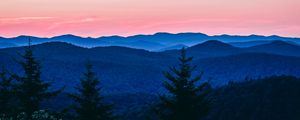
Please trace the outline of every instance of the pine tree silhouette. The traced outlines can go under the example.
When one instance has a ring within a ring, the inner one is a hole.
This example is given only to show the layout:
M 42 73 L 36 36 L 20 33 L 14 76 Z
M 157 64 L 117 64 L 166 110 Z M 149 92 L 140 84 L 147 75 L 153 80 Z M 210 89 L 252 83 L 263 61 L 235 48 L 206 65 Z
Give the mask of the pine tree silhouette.
M 2 69 L 0 73 L 0 105 L 1 107 L 0 112 L 0 116 L 3 115 L 7 116 L 11 116 L 15 114 L 15 108 L 17 107 L 15 103 L 15 94 L 14 96 L 15 90 L 14 92 L 14 87 L 13 82 L 12 84 L 13 79 L 8 72 L 3 66 Z
M 169 93 L 160 97 L 161 103 L 158 107 L 156 111 L 159 118 L 163 120 L 198 120 L 206 116 L 209 110 L 209 102 L 206 97 L 209 92 L 210 86 L 207 82 L 200 83 L 201 78 L 202 74 L 196 77 L 192 78 L 192 73 L 196 66 L 191 66 L 190 61 L 194 58 L 186 56 L 186 51 L 183 47 L 181 51 L 181 55 L 179 58 L 180 63 L 178 68 L 176 67 L 171 67 L 170 70 L 172 72 L 165 72 L 165 77 L 169 80 L 164 82 L 164 86 Z
M 60 90 L 51 92 L 49 91 L 50 83 L 44 82 L 46 81 L 41 80 L 41 66 L 40 64 L 33 55 L 33 52 L 31 46 L 31 41 L 29 37 L 29 42 L 28 46 L 25 51 L 25 54 L 21 55 L 23 59 L 23 61 L 18 61 L 18 62 L 21 66 L 24 72 L 24 75 L 14 75 L 14 78 L 17 80 L 16 91 L 17 96 L 20 102 L 20 104 L 19 108 L 21 112 L 25 112 L 27 115 L 31 115 L 34 111 L 37 111 L 41 109 L 40 107 L 40 103 L 44 100 L 48 99 L 55 96 L 62 91 Z
M 78 104 L 74 105 L 75 107 L 75 112 L 77 113 L 77 117 L 75 117 L 79 120 L 112 120 L 115 118 L 112 114 L 111 109 L 112 111 L 112 105 L 105 104 L 103 101 L 103 97 L 100 94 L 101 89 L 99 86 L 100 81 L 98 79 L 95 74 L 92 70 L 92 66 L 89 62 L 86 65 L 86 71 L 80 81 L 80 85 L 76 87 L 79 93 L 77 94 L 70 94 L 70 97 Z

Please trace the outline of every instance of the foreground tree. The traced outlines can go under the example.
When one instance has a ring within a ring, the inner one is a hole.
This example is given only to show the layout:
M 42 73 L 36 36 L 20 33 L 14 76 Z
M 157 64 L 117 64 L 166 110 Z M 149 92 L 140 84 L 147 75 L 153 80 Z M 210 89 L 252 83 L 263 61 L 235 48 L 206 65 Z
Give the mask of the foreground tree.
M 111 111 L 112 107 L 111 105 L 108 105 L 103 102 L 103 98 L 100 94 L 101 89 L 99 86 L 100 81 L 97 79 L 95 74 L 92 70 L 92 66 L 89 62 L 86 66 L 86 72 L 85 72 L 83 77 L 80 81 L 81 84 L 77 87 L 75 88 L 77 89 L 79 93 L 77 94 L 71 94 L 70 97 L 78 104 L 74 105 L 75 107 L 75 111 L 77 115 L 76 119 L 81 120 L 110 120 L 114 119 L 114 116 L 113 116 Z
M 10 116 L 14 115 L 15 111 L 14 107 L 15 108 L 16 107 L 15 100 L 16 100 L 15 97 L 14 92 L 15 94 L 14 87 L 14 86 L 12 82 L 13 79 L 5 68 L 3 67 L 0 73 L 0 116 L 4 115 L 6 116 Z
M 207 82 L 200 82 L 202 74 L 198 76 L 193 78 L 192 73 L 196 67 L 189 64 L 189 62 L 194 58 L 186 56 L 186 50 L 183 48 L 181 51 L 181 55 L 179 58 L 180 63 L 178 68 L 176 67 L 170 67 L 171 72 L 166 72 L 165 77 L 169 80 L 164 82 L 164 86 L 169 93 L 165 95 L 160 97 L 161 102 L 156 111 L 159 118 L 163 120 L 198 120 L 205 117 L 209 110 L 209 102 L 207 98 L 209 91 L 210 87 Z
M 14 77 L 17 80 L 16 91 L 17 96 L 20 102 L 19 109 L 22 112 L 27 113 L 25 114 L 30 115 L 35 111 L 37 111 L 41 109 L 40 107 L 40 103 L 44 100 L 48 99 L 57 95 L 61 90 L 56 91 L 52 92 L 49 91 L 50 83 L 44 82 L 41 78 L 41 66 L 39 62 L 37 61 L 33 55 L 33 53 L 29 40 L 29 44 L 26 50 L 25 49 L 25 54 L 20 56 L 23 58 L 23 61 L 18 61 L 18 62 L 22 67 L 24 74 L 20 76 L 15 74 Z

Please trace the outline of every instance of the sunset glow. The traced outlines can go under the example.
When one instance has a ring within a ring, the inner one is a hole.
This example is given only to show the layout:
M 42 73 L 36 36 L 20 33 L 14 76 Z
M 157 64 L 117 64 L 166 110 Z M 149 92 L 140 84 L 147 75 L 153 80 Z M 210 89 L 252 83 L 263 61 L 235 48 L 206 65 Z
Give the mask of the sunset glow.
M 47 37 L 65 34 L 73 34 L 83 36 L 92 36 L 92 37 L 112 35 L 118 35 L 127 36 L 137 34 L 151 34 L 157 32 L 169 32 L 173 33 L 184 32 L 202 32 L 210 35 L 221 34 L 247 35 L 251 34 L 270 35 L 278 35 L 296 37 L 300 37 L 300 0 L 204 0 L 113 0 L 24 0 L 2 0 L 0 4 L 0 36 L 11 37 L 21 35 L 30 35 Z

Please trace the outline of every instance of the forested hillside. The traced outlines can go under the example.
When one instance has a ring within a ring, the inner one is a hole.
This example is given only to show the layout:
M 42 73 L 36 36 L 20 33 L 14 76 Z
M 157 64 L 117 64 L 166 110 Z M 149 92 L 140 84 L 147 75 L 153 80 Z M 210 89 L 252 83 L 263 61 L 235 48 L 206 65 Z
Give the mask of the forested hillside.
M 164 78 L 161 73 L 167 69 L 169 65 L 175 65 L 178 51 L 163 52 L 151 52 L 139 49 L 134 49 L 122 47 L 104 47 L 90 48 L 92 49 L 78 47 L 70 44 L 59 42 L 54 42 L 37 45 L 32 47 L 36 57 L 41 61 L 43 73 L 42 76 L 46 81 L 54 81 L 55 85 L 53 87 L 58 87 L 66 86 L 66 91 L 73 90 L 74 85 L 78 84 L 80 74 L 83 70 L 84 63 L 88 60 L 95 66 L 95 70 L 98 76 L 100 76 L 105 86 L 104 91 L 107 93 L 132 93 L 141 92 L 150 93 L 160 91 L 160 85 Z M 204 70 L 204 79 L 209 80 L 213 86 L 226 85 L 230 81 L 239 81 L 248 78 L 255 78 L 276 75 L 290 75 L 299 76 L 300 67 L 300 58 L 296 57 L 271 54 L 263 51 L 257 52 L 245 52 L 237 51 L 239 49 L 217 41 L 213 41 L 201 44 L 187 49 L 187 53 L 195 58 L 193 63 L 197 65 L 198 67 L 194 73 L 198 73 Z M 0 64 L 5 66 L 10 70 L 16 72 L 20 71 L 20 66 L 16 64 L 15 59 L 19 59 L 18 53 L 23 53 L 24 49 L 23 47 L 19 47 L 15 48 L 1 49 Z M 203 54 L 209 54 L 214 56 L 206 56 Z M 233 50 L 226 51 L 231 48 Z M 214 49 L 213 51 L 209 49 Z

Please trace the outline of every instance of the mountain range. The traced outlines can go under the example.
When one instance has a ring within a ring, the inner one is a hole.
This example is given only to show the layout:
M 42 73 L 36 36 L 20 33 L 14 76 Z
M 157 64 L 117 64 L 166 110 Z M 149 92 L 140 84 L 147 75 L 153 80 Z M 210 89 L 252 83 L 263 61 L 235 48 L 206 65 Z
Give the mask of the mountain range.
M 197 66 L 192 75 L 204 73 L 202 77 L 203 81 L 207 81 L 212 85 L 213 89 L 210 95 L 214 98 L 212 104 L 212 108 L 206 120 L 229 120 L 242 119 L 249 120 L 253 118 L 260 120 L 272 119 L 275 120 L 286 119 L 295 120 L 299 118 L 298 102 L 300 69 L 300 48 L 298 38 L 287 38 L 276 36 L 231 36 L 227 35 L 213 36 L 197 33 L 182 33 L 178 34 L 162 33 L 158 33 L 153 35 L 139 35 L 127 37 L 116 36 L 93 38 L 85 38 L 72 35 L 66 35 L 49 38 L 30 37 L 33 43 L 32 48 L 35 56 L 42 66 L 42 80 L 48 81 L 52 83 L 51 90 L 65 87 L 64 91 L 56 97 L 41 105 L 46 108 L 58 111 L 63 109 L 73 103 L 66 93 L 71 93 L 75 92 L 74 86 L 78 85 L 83 72 L 85 71 L 84 66 L 88 60 L 93 66 L 93 70 L 99 78 L 101 82 L 102 91 L 106 101 L 115 105 L 114 113 L 121 115 L 123 120 L 142 120 L 152 114 L 152 108 L 157 102 L 160 94 L 166 92 L 162 85 L 166 79 L 163 74 L 164 71 L 168 71 L 170 66 L 178 65 L 178 56 L 182 47 L 186 48 L 187 56 L 193 56 L 192 64 Z M 0 66 L 3 66 L 13 73 L 20 74 L 24 74 L 21 67 L 17 62 L 21 60 L 20 54 L 24 53 L 27 44 L 29 36 L 21 36 L 13 38 L 0 38 Z
M 225 35 L 217 35 L 211 36 L 201 33 L 180 33 L 176 34 L 160 32 L 152 35 L 137 35 L 125 37 L 119 36 L 109 36 L 90 38 L 92 37 L 82 37 L 69 34 L 47 38 L 30 36 L 21 36 L 9 38 L 0 37 L 0 48 L 6 48 L 10 47 L 23 46 L 27 45 L 26 39 L 31 38 L 33 44 L 39 44 L 47 42 L 63 42 L 70 43 L 77 46 L 90 48 L 94 47 L 113 46 L 119 46 L 132 48 L 143 49 L 151 51 L 161 51 L 165 50 L 178 49 L 184 46 L 191 46 L 199 44 L 209 40 L 216 40 L 224 42 L 232 45 L 238 47 L 248 47 L 265 44 L 277 40 L 298 44 L 300 43 L 300 38 L 293 38 L 276 36 L 276 35 L 271 36 L 251 35 L 247 36 Z
M 176 65 L 179 50 L 170 50 L 158 52 L 152 52 L 147 50 L 130 48 L 118 46 L 113 46 L 86 48 L 63 42 L 49 42 L 31 46 L 35 56 L 41 61 L 43 68 L 43 79 L 49 81 L 54 81 L 55 85 L 52 87 L 57 87 L 66 86 L 66 91 L 73 91 L 73 87 L 78 84 L 81 73 L 84 71 L 84 64 L 89 60 L 94 66 L 94 70 L 101 79 L 106 94 L 142 93 L 152 94 L 163 91 L 161 84 L 165 79 L 162 72 L 168 70 L 168 66 Z M 226 85 L 229 81 L 242 81 L 248 78 L 257 78 L 275 75 L 291 75 L 300 77 L 300 46 L 282 41 L 275 41 L 265 44 L 245 48 L 237 47 L 231 45 L 220 41 L 211 40 L 187 48 L 188 55 L 194 57 L 193 64 L 198 65 L 195 74 L 204 71 L 203 79 L 208 81 L 215 87 Z M 21 59 L 18 53 L 24 53 L 25 47 L 14 47 L 10 48 L 0 49 L 0 65 L 4 66 L 13 72 L 22 74 L 20 66 L 16 64 L 15 60 Z

